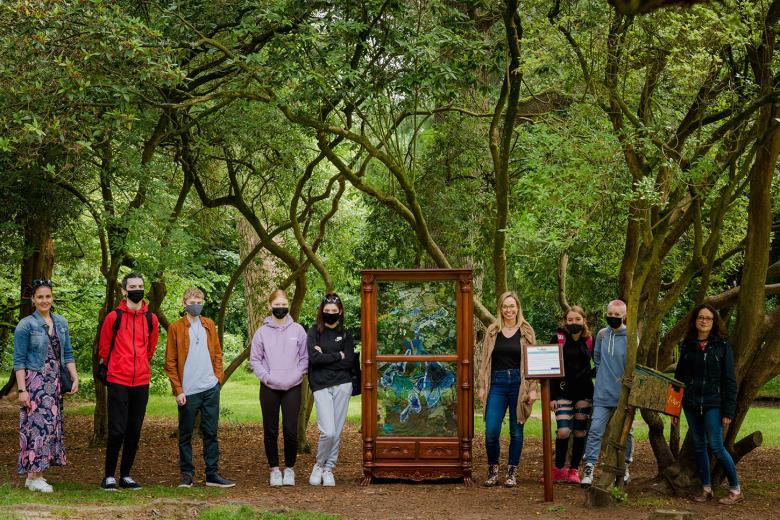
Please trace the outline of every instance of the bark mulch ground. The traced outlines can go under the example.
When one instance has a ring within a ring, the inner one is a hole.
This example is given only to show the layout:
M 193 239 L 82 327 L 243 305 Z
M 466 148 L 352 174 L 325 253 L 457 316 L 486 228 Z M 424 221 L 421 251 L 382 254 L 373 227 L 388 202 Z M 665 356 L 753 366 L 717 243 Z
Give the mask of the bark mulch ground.
M 536 481 L 541 473 L 541 442 L 535 438 L 526 440 L 519 473 L 519 485 L 513 489 L 497 488 L 485 489 L 478 485 L 468 488 L 458 483 L 426 483 L 390 482 L 361 487 L 361 443 L 359 430 L 348 425 L 342 440 L 336 488 L 313 488 L 308 485 L 308 474 L 313 463 L 313 454 L 300 455 L 297 465 L 297 485 L 293 488 L 270 488 L 262 443 L 262 429 L 258 424 L 240 425 L 223 422 L 220 431 L 221 469 L 225 476 L 238 481 L 238 485 L 204 501 L 195 499 L 190 501 L 144 498 L 134 505 L 108 506 L 104 503 L 76 504 L 68 512 L 68 518 L 142 518 L 163 517 L 194 518 L 200 510 L 212 505 L 245 504 L 272 511 L 313 511 L 357 519 L 474 518 L 577 518 L 600 519 L 645 518 L 656 509 L 692 510 L 698 518 L 751 519 L 780 518 L 780 448 L 760 448 L 745 458 L 738 467 L 747 497 L 746 503 L 731 507 L 709 504 L 699 505 L 685 499 L 662 496 L 645 486 L 655 474 L 655 463 L 648 443 L 639 443 L 631 470 L 634 480 L 627 490 L 630 497 L 628 503 L 608 509 L 593 510 L 584 508 L 584 491 L 571 485 L 555 485 L 555 503 L 542 502 L 542 486 Z M 177 486 L 178 478 L 176 439 L 170 436 L 176 427 L 175 420 L 147 418 L 133 475 L 141 484 Z M 66 420 L 66 445 L 70 465 L 47 472 L 46 477 L 56 487 L 58 482 L 99 483 L 102 473 L 104 450 L 88 447 L 92 417 L 68 416 Z M 16 407 L 0 404 L 0 484 L 23 485 L 22 477 L 16 476 L 16 460 L 18 453 L 18 412 Z M 481 482 L 485 471 L 484 442 L 479 438 L 474 440 L 475 482 Z M 35 505 L 36 497 L 31 494 L 30 505 L 12 507 L 13 511 L 25 510 L 38 518 L 51 516 L 52 506 Z M 316 446 L 316 424 L 308 432 L 309 441 Z M 203 460 L 198 460 L 198 484 L 202 485 Z M 198 459 L 201 452 L 200 441 L 196 439 L 194 449 Z

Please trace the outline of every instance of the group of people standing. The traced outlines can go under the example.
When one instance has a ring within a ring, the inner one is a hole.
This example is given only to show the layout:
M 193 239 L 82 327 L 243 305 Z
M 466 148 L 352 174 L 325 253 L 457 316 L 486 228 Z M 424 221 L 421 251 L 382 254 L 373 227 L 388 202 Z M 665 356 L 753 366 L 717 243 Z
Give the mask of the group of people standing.
M 277 289 L 269 298 L 269 314 L 251 342 L 250 366 L 260 381 L 260 403 L 271 486 L 295 485 L 298 416 L 301 404 L 301 385 L 307 374 L 313 392 L 320 434 L 317 458 L 309 479 L 311 485 L 335 486 L 334 471 L 338 457 L 340 439 L 352 391 L 354 341 L 343 325 L 343 305 L 337 294 L 328 292 L 318 309 L 316 324 L 307 332 L 289 316 L 289 302 L 284 292 Z M 36 311 L 19 322 L 14 333 L 14 366 L 20 410 L 18 473 L 26 476 L 25 486 L 32 491 L 51 493 L 54 487 L 42 476 L 48 468 L 67 464 L 64 445 L 63 396 L 75 394 L 80 387 L 66 318 L 52 311 L 54 300 L 51 280 L 34 280 L 31 299 Z M 120 489 L 139 490 L 142 486 L 131 476 L 148 402 L 152 359 L 158 342 L 159 322 L 144 300 L 144 278 L 134 271 L 121 279 L 122 302 L 103 319 L 99 341 L 99 364 L 95 375 L 107 387 L 107 416 L 108 430 L 103 479 L 100 485 L 106 492 Z M 220 475 L 218 435 L 221 384 L 224 378 L 222 350 L 214 321 L 201 315 L 205 296 L 199 288 L 187 288 L 182 298 L 183 316 L 168 326 L 165 365 L 178 409 L 179 487 L 193 487 L 196 478 L 191 444 L 197 416 L 200 416 L 206 486 L 230 488 L 236 483 Z M 280 408 L 283 425 L 285 473 L 279 469 L 278 436 Z
M 585 312 L 580 306 L 572 306 L 564 314 L 560 327 L 549 343 L 562 345 L 564 377 L 551 382 L 550 407 L 556 418 L 555 458 L 552 477 L 555 482 L 566 482 L 587 487 L 592 485 L 605 429 L 617 406 L 622 389 L 627 347 L 626 319 L 627 307 L 622 300 L 612 300 L 606 308 L 606 325 L 593 338 Z M 694 443 L 701 490 L 692 497 L 694 501 L 705 502 L 713 499 L 709 448 L 724 468 L 729 482 L 729 494 L 718 501 L 722 504 L 735 504 L 744 500 L 733 459 L 723 445 L 723 428 L 728 426 L 735 415 L 737 389 L 732 348 L 728 342 L 725 327 L 717 312 L 709 305 L 699 305 L 691 313 L 674 378 L 685 384 L 683 408 Z M 519 297 L 511 291 L 499 296 L 497 304 L 497 320 L 486 330 L 477 385 L 484 412 L 486 446 L 488 465 L 484 487 L 501 485 L 499 466 L 501 427 L 508 410 L 510 435 L 504 487 L 517 486 L 517 469 L 523 448 L 523 430 L 538 394 L 536 382 L 525 378 L 522 365 L 523 347 L 537 343 L 534 330 L 524 317 Z M 625 453 L 624 484 L 630 483 L 629 467 L 633 458 L 633 435 L 629 433 Z M 580 477 L 580 467 L 584 457 L 585 462 Z
M 340 439 L 353 389 L 354 339 L 344 327 L 344 305 L 337 294 L 327 293 L 317 309 L 316 323 L 307 331 L 290 317 L 288 297 L 279 289 L 268 297 L 269 315 L 252 337 L 249 364 L 259 381 L 265 452 L 270 469 L 270 486 L 294 486 L 303 377 L 308 377 L 313 394 L 320 434 L 316 460 L 309 477 L 310 485 L 334 486 Z M 565 377 L 552 383 L 550 404 L 556 420 L 554 481 L 591 486 L 604 432 L 620 398 L 627 346 L 625 302 L 614 300 L 606 308 L 606 325 L 593 338 L 584 309 L 575 306 L 568 309 L 556 334 L 549 340 L 562 346 Z M 26 476 L 26 486 L 32 491 L 51 492 L 54 488 L 42 477 L 45 469 L 66 464 L 63 423 L 63 395 L 77 393 L 79 383 L 66 319 L 53 311 L 52 280 L 34 280 L 32 299 L 36 312 L 20 321 L 15 330 L 13 359 L 20 407 L 20 449 L 17 472 Z M 109 490 L 142 488 L 131 476 L 149 396 L 150 365 L 158 340 L 158 320 L 144 301 L 144 278 L 136 272 L 124 276 L 121 285 L 123 300 L 103 321 L 99 343 L 100 362 L 96 374 L 108 388 L 108 433 L 102 489 Z M 701 491 L 693 499 L 702 502 L 713 499 L 708 447 L 725 469 L 731 491 L 719 502 L 730 505 L 744 500 L 733 460 L 723 445 L 722 434 L 735 415 L 737 389 L 732 352 L 722 320 L 713 308 L 701 304 L 692 312 L 675 375 L 686 387 L 682 406 L 694 441 Z M 168 327 L 165 367 L 178 406 L 180 487 L 191 487 L 196 480 L 192 456 L 192 438 L 196 417 L 200 413 L 207 486 L 231 487 L 236 484 L 219 473 L 218 427 L 220 390 L 224 375 L 221 344 L 214 322 L 201 315 L 205 294 L 198 288 L 188 288 L 182 297 L 183 316 Z M 484 412 L 488 470 L 484 486 L 499 486 L 500 432 L 508 410 L 510 437 L 507 469 L 502 485 L 515 487 L 523 443 L 523 429 L 538 395 L 536 382 L 523 377 L 522 347 L 536 343 L 535 331 L 524 317 L 518 295 L 508 291 L 498 298 L 497 319 L 486 331 L 477 385 Z M 628 484 L 634 441 L 629 435 L 624 480 Z M 280 411 L 284 445 L 284 472 L 280 467 L 278 444 Z M 121 450 L 122 457 L 118 482 L 115 474 Z
M 338 457 L 340 436 L 347 417 L 349 401 L 352 394 L 352 372 L 354 352 L 354 339 L 344 327 L 344 310 L 342 300 L 334 293 L 327 293 L 319 305 L 315 323 L 308 332 L 289 315 L 289 304 L 286 294 L 279 289 L 269 295 L 270 315 L 256 332 L 251 342 L 249 365 L 260 381 L 260 401 L 263 419 L 264 445 L 270 471 L 270 486 L 295 486 L 295 466 L 298 446 L 297 429 L 302 396 L 301 384 L 307 373 L 313 395 L 320 435 L 316 459 L 309 478 L 310 485 L 336 486 L 334 471 Z M 278 434 L 280 409 L 282 416 L 282 425 L 284 445 L 284 473 L 279 467 Z

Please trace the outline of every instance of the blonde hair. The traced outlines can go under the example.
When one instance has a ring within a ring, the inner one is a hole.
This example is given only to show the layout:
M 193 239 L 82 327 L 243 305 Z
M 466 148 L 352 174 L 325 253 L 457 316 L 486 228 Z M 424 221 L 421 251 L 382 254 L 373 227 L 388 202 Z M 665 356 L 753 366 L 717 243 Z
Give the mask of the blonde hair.
M 518 311 L 515 324 L 511 325 L 512 326 L 518 326 L 525 321 L 520 300 L 516 293 L 512 291 L 507 291 L 500 295 L 497 301 L 497 319 L 495 323 L 500 329 L 506 326 L 510 326 L 504 323 L 502 308 L 504 301 L 510 297 L 514 299 L 518 307 Z
M 588 323 L 587 315 L 582 307 L 577 305 L 573 305 L 564 313 L 563 317 L 563 321 L 564 327 L 566 324 L 566 319 L 569 314 L 573 312 L 580 315 L 583 319 L 583 330 L 581 336 L 586 338 L 591 336 L 592 334 L 589 328 Z
M 202 290 L 196 287 L 190 287 L 184 290 L 183 300 L 185 301 L 191 298 L 198 298 L 203 300 L 205 299 L 205 295 Z

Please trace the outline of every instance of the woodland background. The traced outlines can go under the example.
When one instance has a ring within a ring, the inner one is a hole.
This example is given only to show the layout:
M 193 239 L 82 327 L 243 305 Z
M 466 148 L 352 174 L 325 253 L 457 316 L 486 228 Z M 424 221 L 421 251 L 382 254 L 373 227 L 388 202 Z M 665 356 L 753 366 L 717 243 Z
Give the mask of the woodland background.
M 0 332 L 0 364 L 10 373 L 13 326 L 29 310 L 28 289 L 32 278 L 54 278 L 57 311 L 69 318 L 80 373 L 92 373 L 98 324 L 121 296 L 116 282 L 131 269 L 145 273 L 150 307 L 159 314 L 163 328 L 182 313 L 180 297 L 185 286 L 197 285 L 207 293 L 206 315 L 218 322 L 231 375 L 245 359 L 248 340 L 266 314 L 265 296 L 276 286 L 289 290 L 293 317 L 309 325 L 324 291 L 335 289 L 344 297 L 348 327 L 359 330 L 359 272 L 365 268 L 471 267 L 475 276 L 475 326 L 479 333 L 492 319 L 496 295 L 510 288 L 520 294 L 526 316 L 542 339 L 553 333 L 563 309 L 576 302 L 590 312 L 591 329 L 602 328 L 605 304 L 616 296 L 628 301 L 632 360 L 663 369 L 673 364 L 688 312 L 696 303 L 711 302 L 728 321 L 737 361 L 740 407 L 726 440 L 739 459 L 761 443 L 761 435 L 739 429 L 758 391 L 780 373 L 780 257 L 777 156 L 780 149 L 780 59 L 776 53 L 780 1 L 734 1 L 662 9 L 641 15 L 623 14 L 607 3 L 580 0 L 478 1 L 100 1 L 9 0 L 0 5 Z M 643 412 L 658 470 L 675 492 L 692 484 L 690 447 L 656 415 Z M 92 441 L 99 445 L 105 436 L 105 388 L 90 383 L 81 389 L 95 400 Z M 170 392 L 162 370 L 163 347 L 153 359 L 153 392 Z

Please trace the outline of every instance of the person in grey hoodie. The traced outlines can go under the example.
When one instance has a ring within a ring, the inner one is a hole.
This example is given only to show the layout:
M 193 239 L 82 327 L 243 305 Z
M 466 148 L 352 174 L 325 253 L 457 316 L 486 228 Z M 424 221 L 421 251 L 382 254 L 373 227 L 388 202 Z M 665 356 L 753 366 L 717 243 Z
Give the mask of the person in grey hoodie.
M 284 291 L 276 290 L 269 296 L 269 309 L 272 315 L 266 318 L 263 325 L 257 330 L 251 342 L 249 362 L 251 368 L 260 381 L 260 402 L 263 419 L 264 445 L 270 469 L 270 486 L 295 485 L 294 467 L 297 454 L 297 435 L 298 417 L 301 401 L 301 385 L 308 366 L 307 336 L 304 328 L 289 316 L 289 302 Z M 279 417 L 280 408 L 282 413 L 285 468 L 283 476 L 279 466 L 278 439 Z
M 599 456 L 603 437 L 606 427 L 619 401 L 625 365 L 627 344 L 626 327 L 624 323 L 627 310 L 626 304 L 620 300 L 613 300 L 607 307 L 607 326 L 597 333 L 594 350 L 594 359 L 596 374 L 591 424 L 586 443 L 585 454 L 585 465 L 581 482 L 582 487 L 592 486 L 595 466 Z M 631 432 L 628 437 L 625 462 L 624 484 L 630 482 L 628 467 L 632 460 L 633 450 L 633 436 Z

